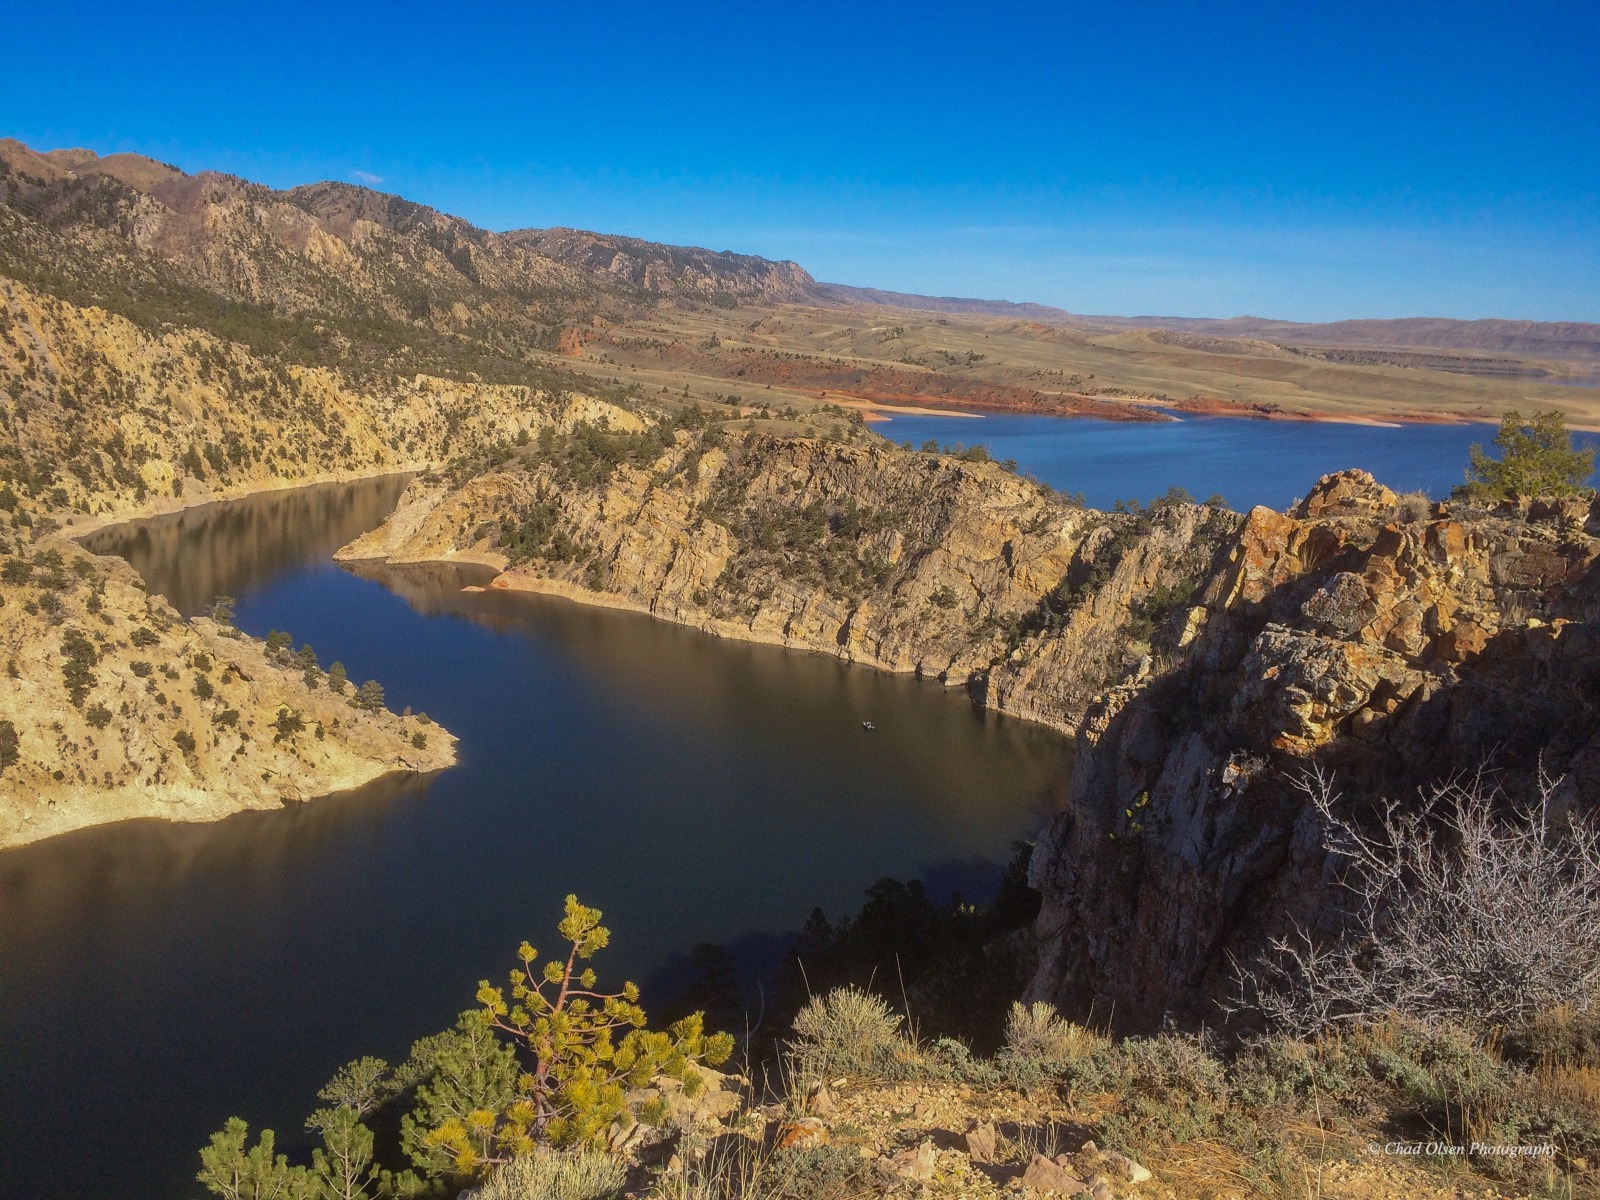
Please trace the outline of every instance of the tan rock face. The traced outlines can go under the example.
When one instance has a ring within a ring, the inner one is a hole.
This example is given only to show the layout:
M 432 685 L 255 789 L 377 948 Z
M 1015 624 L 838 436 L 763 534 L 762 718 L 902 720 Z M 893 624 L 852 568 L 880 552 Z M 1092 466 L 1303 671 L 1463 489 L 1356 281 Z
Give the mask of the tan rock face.
M 594 480 L 563 475 L 560 445 L 450 487 L 419 480 L 389 524 L 345 552 L 404 559 L 472 556 L 506 568 L 493 586 L 553 592 L 591 603 L 627 606 L 733 638 L 774 642 L 966 686 L 979 703 L 1078 734 L 1073 803 L 1048 828 L 1034 855 L 1034 881 L 1045 897 L 1038 930 L 1045 955 L 1032 989 L 1072 1011 L 1111 1011 L 1134 1026 L 1156 1024 L 1165 1013 L 1200 1016 L 1227 987 L 1228 962 L 1296 922 L 1315 927 L 1330 912 L 1320 836 L 1304 822 L 1293 773 L 1314 760 L 1338 769 L 1353 788 L 1401 790 L 1491 757 L 1504 766 L 1527 765 L 1541 752 L 1587 796 L 1600 791 L 1599 657 L 1590 624 L 1600 612 L 1596 543 L 1563 508 L 1543 521 L 1433 509 L 1420 521 L 1363 471 L 1326 477 L 1291 515 L 1258 508 L 1244 518 L 1184 504 L 1137 516 L 1080 511 L 990 464 L 794 437 L 739 433 L 711 447 L 682 431 Z M 513 559 L 501 543 L 531 520 L 552 548 Z
M 0 468 L 16 458 L 41 485 L 13 488 L 15 508 L 37 514 L 129 514 L 263 488 L 430 466 L 470 449 L 544 427 L 564 410 L 546 395 L 523 387 L 454 382 L 425 376 L 357 383 L 335 370 L 271 363 L 242 347 L 191 329 L 157 335 L 96 308 L 77 307 L 0 278 L 0 388 L 15 405 L 0 446 Z M 577 397 L 564 406 L 622 421 L 637 419 L 601 402 Z
M 341 551 L 341 557 L 409 561 L 470 558 L 504 568 L 493 587 L 554 593 L 593 603 L 629 607 L 725 636 L 812 650 L 896 672 L 914 673 L 966 688 L 987 706 L 1071 731 L 1095 694 L 1148 666 L 1148 639 L 1169 613 L 1146 614 L 1143 600 L 1158 587 L 1181 599 L 1191 593 L 1236 517 L 1197 505 L 1175 506 L 1145 517 L 1082 511 L 998 467 L 936 455 L 756 433 L 731 434 L 712 446 L 682 431 L 597 479 L 572 479 L 561 466 L 565 442 L 487 471 L 454 488 L 424 477 L 413 484 L 387 524 Z M 544 539 L 532 554 L 516 550 L 530 526 Z M 556 429 L 571 431 L 580 423 L 561 417 Z
M 1153 1025 L 1165 1015 L 1216 1019 L 1208 1004 L 1226 991 L 1230 955 L 1246 956 L 1294 922 L 1316 930 L 1333 910 L 1319 833 L 1306 822 L 1292 779 L 1312 761 L 1336 770 L 1350 791 L 1404 796 L 1417 784 L 1485 763 L 1527 772 L 1543 752 L 1548 769 L 1568 773 L 1573 797 L 1600 795 L 1600 651 L 1593 632 L 1600 613 L 1600 546 L 1562 509 L 1542 521 L 1484 514 L 1399 522 L 1395 497 L 1360 471 L 1325 478 L 1291 516 L 1255 509 L 1200 590 L 1202 604 L 1188 611 L 1166 669 L 1097 698 L 1079 729 L 1072 804 L 1049 827 L 1035 852 L 1032 875 L 1046 898 L 1039 928 L 1046 955 L 1031 990 L 1072 1010 L 1114 1008 L 1132 1026 Z

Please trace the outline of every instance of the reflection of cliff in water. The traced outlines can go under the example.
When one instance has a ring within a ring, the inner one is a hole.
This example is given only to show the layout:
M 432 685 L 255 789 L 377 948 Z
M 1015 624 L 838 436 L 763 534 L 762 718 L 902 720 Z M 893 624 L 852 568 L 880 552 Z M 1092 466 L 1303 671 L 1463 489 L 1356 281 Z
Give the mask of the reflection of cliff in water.
M 191 823 L 141 819 L 77 831 L 0 855 L 0 943 L 20 961 L 44 961 L 86 923 L 114 926 L 111 915 L 133 913 L 152 890 L 191 895 L 193 903 L 202 905 L 223 879 L 234 890 L 247 878 L 269 891 L 289 886 L 305 874 L 305 867 L 329 841 L 349 840 L 412 819 L 432 780 L 398 776 L 307 804 L 290 804 L 281 810 L 241 812 L 218 822 Z M 183 952 L 209 958 L 217 948 L 189 944 Z
M 260 496 L 96 537 L 94 549 L 125 550 L 151 588 L 194 610 L 220 590 L 237 596 L 239 627 L 258 637 L 279 628 L 384 685 L 391 706 L 424 709 L 461 739 L 458 766 L 395 796 L 366 791 L 192 828 L 131 821 L 0 854 L 0 1152 L 8 1194 L 47 1196 L 113 1195 L 144 1200 L 187 1194 L 196 1148 L 232 1112 L 278 1130 L 296 1128 L 331 1069 L 361 1053 L 402 1058 L 414 1038 L 446 1026 L 523 937 L 544 940 L 569 891 L 602 908 L 615 936 L 599 966 L 605 979 L 650 979 L 665 960 L 704 942 L 739 947 L 800 924 L 815 904 L 835 915 L 856 909 L 873 879 L 952 876 L 965 896 L 1066 798 L 1071 746 L 1051 730 L 976 710 L 965 695 L 812 654 L 719 639 L 646 616 L 527 594 L 461 591 L 491 574 L 476 566 L 340 569 L 329 554 L 388 511 L 400 479 Z M 86 1078 L 125 1119 L 85 1150 L 77 1122 Z M 105 980 L 115 979 L 118 1004 L 104 1005 Z
M 399 474 L 346 483 L 332 483 L 258 494 L 120 526 L 112 526 L 83 537 L 82 544 L 92 552 L 123 557 L 186 617 L 207 608 L 218 595 L 236 595 L 252 584 L 308 562 L 321 561 L 356 536 L 378 526 L 390 514 L 411 475 Z
M 376 582 L 403 599 L 417 612 L 425 616 L 458 615 L 478 619 L 482 616 L 479 593 L 463 593 L 462 589 L 469 586 L 485 587 L 498 573 L 492 568 L 472 563 L 429 563 L 392 565 L 378 560 L 358 561 L 339 564 L 358 577 Z
M 1028 764 L 1026 790 L 1043 813 L 1061 805 L 1070 776 L 1071 744 L 1047 729 L 987 712 L 937 683 L 851 665 L 825 654 L 724 639 L 640 613 L 585 605 L 564 598 L 510 591 L 462 592 L 463 587 L 485 585 L 494 572 L 472 564 L 389 564 L 345 563 L 350 572 L 383 585 L 425 616 L 459 616 L 508 638 L 536 632 L 547 651 L 565 659 L 565 669 L 604 696 L 604 701 L 687 745 L 722 747 L 718 756 L 749 753 L 734 743 L 757 746 L 779 760 L 809 759 L 809 772 L 859 780 L 880 779 L 895 792 L 908 784 L 923 804 L 960 828 L 998 785 L 992 773 L 998 763 Z M 816 782 L 807 777 L 789 798 L 768 794 L 764 802 L 816 809 L 820 797 L 802 794 Z M 874 733 L 862 732 L 863 721 L 872 721 Z

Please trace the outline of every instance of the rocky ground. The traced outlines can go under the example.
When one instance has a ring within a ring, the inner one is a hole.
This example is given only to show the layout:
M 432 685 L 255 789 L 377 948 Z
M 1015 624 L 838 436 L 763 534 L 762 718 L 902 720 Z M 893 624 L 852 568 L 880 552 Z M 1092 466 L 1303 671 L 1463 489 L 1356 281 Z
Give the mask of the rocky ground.
M 740 1080 L 727 1077 L 696 1101 L 674 1108 L 681 1132 L 643 1151 L 624 1194 L 642 1200 L 729 1200 L 736 1196 L 791 1200 L 1040 1200 L 1079 1196 L 1086 1200 L 1244 1200 L 1248 1197 L 1303 1197 L 1318 1200 L 1526 1200 L 1546 1193 L 1532 1181 L 1497 1182 L 1451 1161 L 1398 1153 L 1394 1137 L 1375 1126 L 1305 1117 L 1281 1120 L 1266 1133 L 1275 1143 L 1270 1153 L 1248 1154 L 1231 1140 L 1215 1135 L 1132 1155 L 1104 1146 L 1102 1128 L 1124 1105 L 1112 1093 L 1061 1096 L 1049 1088 L 1019 1090 L 944 1082 L 891 1082 L 836 1075 L 789 1104 L 749 1105 Z M 1562 1186 L 1584 1186 L 1570 1176 Z

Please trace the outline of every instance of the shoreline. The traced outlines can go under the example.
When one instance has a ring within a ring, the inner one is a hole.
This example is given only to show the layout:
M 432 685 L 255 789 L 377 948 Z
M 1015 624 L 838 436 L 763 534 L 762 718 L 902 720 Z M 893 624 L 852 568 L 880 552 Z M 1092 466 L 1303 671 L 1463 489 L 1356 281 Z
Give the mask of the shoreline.
M 268 494 L 330 484 L 351 483 L 397 475 L 418 474 L 438 467 L 438 463 L 428 462 L 404 467 L 357 469 L 323 473 L 291 480 L 281 479 L 208 493 L 191 498 L 165 497 L 122 512 L 91 514 L 70 514 L 59 526 L 57 533 L 75 541 L 114 526 L 166 517 L 216 504 L 222 504 Z
M 260 790 L 224 777 L 199 783 L 121 786 L 98 794 L 93 810 L 74 807 L 47 810 L 42 821 L 31 815 L 0 835 L 0 854 L 81 830 L 141 820 L 156 820 L 180 824 L 210 824 L 247 811 L 269 812 L 346 795 L 382 783 L 427 779 L 458 763 L 458 739 L 442 726 L 436 727 L 444 737 L 422 757 L 434 760 L 429 765 L 371 757 L 351 746 L 340 769 L 316 785 L 279 791 L 265 804 Z M 81 545 L 81 540 L 106 529 L 254 497 L 332 484 L 350 484 L 389 476 L 417 474 L 427 466 L 410 466 L 397 469 L 370 469 L 329 472 L 294 480 L 276 480 L 257 486 L 233 488 L 185 498 L 167 497 L 125 512 L 95 514 L 59 527 L 52 535 L 76 546 L 81 553 L 114 560 L 148 587 L 148 581 L 117 554 L 98 554 Z M 203 636 L 205 631 L 190 620 L 183 623 Z
M 1120 419 L 1119 424 L 1142 424 L 1202 418 L 1340 425 L 1374 428 L 1403 428 L 1417 425 L 1498 427 L 1500 418 L 1449 412 L 1398 413 L 1318 412 L 1256 408 L 1242 403 L 1219 401 L 1198 403 L 1131 396 L 1103 397 L 1061 393 L 1061 398 L 1126 405 L 1157 414 L 1144 421 Z M 1117 417 L 1076 409 L 1057 411 L 1038 411 L 1014 407 L 938 406 L 923 404 L 893 404 L 853 398 L 830 399 L 832 403 L 861 413 L 863 421 L 871 425 L 890 423 L 898 416 L 927 416 L 973 419 L 1002 416 L 1035 416 L 1067 420 L 1088 419 L 1118 421 Z M 1569 421 L 1568 427 L 1571 432 L 1600 433 L 1600 425 Z
M 1039 726 L 1072 742 L 1076 738 L 1078 719 L 1067 726 L 1030 713 L 981 701 L 970 694 L 970 682 L 926 674 L 916 667 L 900 665 L 850 647 L 810 642 L 752 629 L 745 625 L 700 614 L 677 614 L 652 608 L 647 602 L 611 593 L 595 592 L 578 583 L 519 573 L 499 567 L 485 556 L 465 554 L 451 558 L 394 559 L 383 555 L 336 556 L 336 561 L 370 564 L 403 572 L 407 567 L 449 566 L 467 562 L 498 571 L 494 578 L 481 585 L 468 585 L 459 590 L 467 595 L 494 592 L 547 596 L 585 607 L 628 612 L 720 639 L 822 656 L 854 667 L 859 666 L 903 678 L 911 678 L 935 684 L 945 691 L 967 692 L 969 701 L 986 713 Z
M 225 792 L 221 803 L 207 805 L 207 799 L 216 797 L 219 793 L 186 788 L 134 789 L 114 814 L 102 819 L 74 822 L 57 822 L 41 829 L 31 820 L 18 830 L 26 836 L 10 836 L 0 839 L 0 856 L 61 836 L 138 821 L 154 821 L 175 825 L 211 825 L 248 812 L 270 813 L 347 796 L 379 784 L 431 778 L 458 764 L 453 739 L 449 749 L 450 761 L 434 768 L 388 767 L 367 775 L 355 774 L 331 790 L 299 796 L 281 796 L 277 805 L 235 804 L 230 807 L 226 798 L 234 792 Z

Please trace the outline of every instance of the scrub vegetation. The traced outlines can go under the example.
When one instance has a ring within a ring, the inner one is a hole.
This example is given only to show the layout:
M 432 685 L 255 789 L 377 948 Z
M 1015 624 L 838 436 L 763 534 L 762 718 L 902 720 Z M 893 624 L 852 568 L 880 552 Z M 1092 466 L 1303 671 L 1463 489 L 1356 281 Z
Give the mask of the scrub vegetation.
M 254 1141 L 236 1118 L 203 1150 L 200 1181 L 221 1197 L 449 1196 L 471 1185 L 489 1199 L 838 1200 L 863 1196 L 995 1196 L 1074 1185 L 1113 1196 L 1220 1196 L 1223 1184 L 1257 1195 L 1311 1200 L 1336 1178 L 1355 1195 L 1505 1194 L 1577 1197 L 1600 1150 L 1600 997 L 1593 941 L 1600 917 L 1595 830 L 1576 817 L 1554 820 L 1547 802 L 1519 812 L 1479 779 L 1440 787 L 1415 811 L 1388 804 L 1357 823 L 1326 776 L 1305 781 L 1346 869 L 1352 920 L 1332 945 L 1281 942 L 1277 962 L 1239 970 L 1248 998 L 1215 1028 L 1115 1036 L 1104 1022 L 1069 1020 L 1045 1001 L 1016 1002 L 1006 957 L 1034 916 L 1024 845 L 992 903 L 935 902 L 918 885 L 881 880 L 858 915 L 833 922 L 815 913 L 786 968 L 798 978 L 838 981 L 790 1000 L 778 981 L 774 1037 L 745 1024 L 742 1075 L 713 1072 L 736 1050 L 734 1037 L 707 1033 L 699 1010 L 652 1032 L 633 985 L 602 992 L 588 962 L 610 939 L 598 913 L 569 897 L 560 930 L 567 952 L 540 969 L 532 946 L 522 945 L 506 989 L 485 982 L 455 1028 L 419 1041 L 399 1068 L 365 1057 L 339 1069 L 307 1124 L 321 1142 L 306 1165 L 292 1165 L 269 1130 Z M 728 963 L 705 947 L 695 956 L 705 982 L 688 993 L 730 1019 L 743 1002 Z M 984 969 L 1002 983 L 984 994 Z

